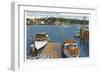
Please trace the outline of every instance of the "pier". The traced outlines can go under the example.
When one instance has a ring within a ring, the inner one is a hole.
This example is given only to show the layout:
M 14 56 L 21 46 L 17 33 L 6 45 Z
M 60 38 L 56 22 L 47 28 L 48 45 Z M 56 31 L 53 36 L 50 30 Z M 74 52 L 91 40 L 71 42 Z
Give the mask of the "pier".
M 80 28 L 80 41 L 83 41 L 88 44 L 89 42 L 89 29 L 85 28 Z
M 42 55 L 49 56 L 49 58 L 61 58 L 61 43 L 55 43 L 51 42 L 47 44 L 43 49 L 41 53 Z

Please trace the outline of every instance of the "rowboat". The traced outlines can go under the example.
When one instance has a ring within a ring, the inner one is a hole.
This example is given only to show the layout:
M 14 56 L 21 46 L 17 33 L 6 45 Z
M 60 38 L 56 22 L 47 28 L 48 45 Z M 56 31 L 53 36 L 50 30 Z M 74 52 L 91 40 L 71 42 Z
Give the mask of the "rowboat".
M 34 45 L 37 50 L 40 49 L 45 46 L 48 42 L 48 34 L 41 32 L 42 33 L 37 33 L 34 38 L 35 40 L 34 41 Z

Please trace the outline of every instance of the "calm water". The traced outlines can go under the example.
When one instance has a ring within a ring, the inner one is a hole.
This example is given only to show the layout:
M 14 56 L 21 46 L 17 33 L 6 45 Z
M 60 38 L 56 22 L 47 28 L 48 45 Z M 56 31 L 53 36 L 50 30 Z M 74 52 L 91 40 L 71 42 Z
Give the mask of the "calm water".
M 75 34 L 80 32 L 80 25 L 28 25 L 27 28 L 27 56 L 31 55 L 30 54 L 30 51 L 31 47 L 30 46 L 32 43 L 32 39 L 36 33 L 40 32 L 44 32 L 48 33 L 50 41 L 54 42 L 58 42 L 62 43 L 64 41 L 62 40 L 69 39 L 76 39 L 72 36 Z M 89 55 L 89 49 L 88 45 L 84 45 L 83 41 L 82 43 L 81 46 L 78 38 L 77 43 L 79 48 L 80 46 L 80 57 L 88 57 Z

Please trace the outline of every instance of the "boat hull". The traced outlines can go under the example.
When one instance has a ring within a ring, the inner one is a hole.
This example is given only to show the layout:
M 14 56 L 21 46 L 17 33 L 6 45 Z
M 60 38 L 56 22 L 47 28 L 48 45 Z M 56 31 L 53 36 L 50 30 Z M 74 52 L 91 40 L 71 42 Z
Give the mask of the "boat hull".
M 75 48 L 77 49 L 72 50 L 74 49 L 70 50 L 68 49 L 64 49 L 64 52 L 65 56 L 70 57 L 70 58 L 73 57 L 79 57 L 80 56 L 80 52 L 79 48 Z
M 35 41 L 34 44 L 36 49 L 38 50 L 45 46 L 48 42 L 49 41 Z

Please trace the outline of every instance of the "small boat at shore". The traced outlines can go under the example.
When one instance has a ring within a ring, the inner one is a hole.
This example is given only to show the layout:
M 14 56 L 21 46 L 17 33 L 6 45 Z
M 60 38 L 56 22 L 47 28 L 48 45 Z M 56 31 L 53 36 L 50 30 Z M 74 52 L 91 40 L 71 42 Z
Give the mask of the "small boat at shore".
M 79 57 L 80 53 L 80 48 L 77 47 L 77 45 L 76 41 L 72 40 L 65 40 L 64 43 L 64 51 L 63 49 L 65 56 L 70 57 Z
M 48 34 L 41 32 L 42 33 L 37 33 L 34 38 L 34 45 L 37 50 L 40 49 L 45 46 L 48 42 Z

